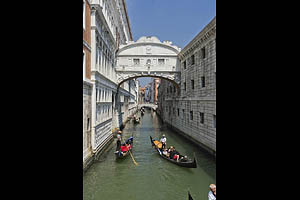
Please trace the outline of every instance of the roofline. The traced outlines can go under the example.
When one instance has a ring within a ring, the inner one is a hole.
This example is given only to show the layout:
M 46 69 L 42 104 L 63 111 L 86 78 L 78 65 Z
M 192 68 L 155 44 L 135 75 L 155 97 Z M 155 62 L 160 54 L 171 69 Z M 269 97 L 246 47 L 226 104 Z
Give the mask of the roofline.
M 184 47 L 179 54 L 181 54 L 181 55 L 185 53 L 194 43 L 196 41 L 204 35 L 211 27 L 215 26 L 216 22 L 216 15 L 200 32 Z
M 122 0 L 123 6 L 125 11 L 127 23 L 129 28 L 130 37 L 131 41 L 133 40 L 132 37 L 132 35 L 130 23 L 129 19 L 128 14 L 127 8 L 125 0 Z

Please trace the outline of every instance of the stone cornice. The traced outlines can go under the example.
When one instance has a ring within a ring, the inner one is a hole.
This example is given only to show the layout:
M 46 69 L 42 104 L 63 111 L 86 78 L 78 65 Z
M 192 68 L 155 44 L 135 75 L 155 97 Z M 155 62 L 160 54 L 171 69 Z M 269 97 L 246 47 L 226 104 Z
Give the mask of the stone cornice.
M 90 80 L 86 79 L 84 80 L 83 81 L 83 85 L 85 85 L 91 87 L 93 86 L 93 84 Z
M 92 77 L 94 77 L 96 78 L 92 80 L 94 81 L 101 84 L 106 87 L 110 87 L 111 89 L 115 89 L 117 88 L 117 84 L 110 79 L 105 76 L 97 71 L 93 70 L 91 71 Z M 104 84 L 103 82 L 107 82 L 109 84 Z

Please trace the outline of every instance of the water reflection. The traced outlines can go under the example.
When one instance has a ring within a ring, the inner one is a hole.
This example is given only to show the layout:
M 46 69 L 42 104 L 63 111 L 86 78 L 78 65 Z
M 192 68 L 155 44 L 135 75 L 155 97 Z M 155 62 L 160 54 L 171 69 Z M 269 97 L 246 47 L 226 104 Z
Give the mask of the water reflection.
M 116 160 L 114 155 L 115 145 L 115 141 L 111 148 L 105 155 L 100 158 L 101 162 L 95 162 L 83 176 L 83 200 L 100 200 L 117 199 L 146 200 L 154 199 L 159 200 L 183 200 L 187 199 L 187 190 L 189 189 L 195 200 L 207 199 L 208 188 L 210 183 L 216 183 L 216 164 L 213 158 L 183 137 L 173 132 L 161 124 L 156 114 L 146 109 L 145 115 L 141 117 L 141 124 L 134 124 L 130 121 L 123 130 L 123 136 L 125 139 L 133 135 L 134 139 L 133 154 L 136 161 L 139 165 L 135 166 L 130 156 L 120 160 Z M 150 141 L 150 135 L 154 138 L 160 138 L 163 133 L 167 138 L 167 146 L 172 145 L 176 147 L 180 153 L 193 157 L 194 152 L 197 160 L 198 167 L 195 169 L 184 168 L 169 162 L 161 158 L 152 147 Z

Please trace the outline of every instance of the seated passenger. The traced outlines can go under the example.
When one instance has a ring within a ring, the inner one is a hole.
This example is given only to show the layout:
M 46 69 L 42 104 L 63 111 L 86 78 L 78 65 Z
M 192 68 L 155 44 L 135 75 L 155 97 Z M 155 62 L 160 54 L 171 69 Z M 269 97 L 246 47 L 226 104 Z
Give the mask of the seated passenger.
M 169 157 L 169 154 L 166 148 L 164 149 L 163 150 L 163 155 L 166 155 L 164 156 Z
M 182 156 L 180 159 L 181 162 L 185 162 L 189 160 L 188 159 L 187 156 Z

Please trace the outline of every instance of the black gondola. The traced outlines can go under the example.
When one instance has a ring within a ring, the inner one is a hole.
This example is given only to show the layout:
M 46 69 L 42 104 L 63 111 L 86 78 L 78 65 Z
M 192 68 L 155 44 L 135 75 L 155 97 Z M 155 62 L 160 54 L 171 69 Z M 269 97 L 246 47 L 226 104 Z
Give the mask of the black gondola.
M 193 200 L 192 195 L 191 197 L 189 190 L 188 192 L 188 200 Z
M 128 144 L 130 144 L 131 147 L 130 148 L 129 151 L 128 151 L 125 153 L 121 153 L 121 149 L 120 149 L 116 151 L 115 152 L 116 158 L 121 158 L 125 157 L 129 154 L 131 154 L 128 152 L 131 151 L 132 151 L 133 145 L 133 138 L 132 136 L 128 138 L 123 145 Z
M 150 135 L 150 141 L 151 139 L 152 146 L 154 146 L 160 156 L 165 159 L 177 165 L 188 168 L 197 168 L 197 163 L 195 157 L 194 158 L 192 162 L 192 160 L 184 161 L 178 161 L 178 162 L 175 160 L 169 158 L 163 155 L 159 149 L 154 143 L 153 141 L 154 141 Z

